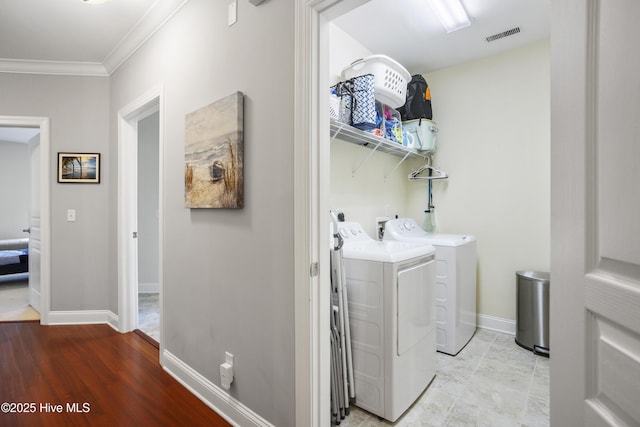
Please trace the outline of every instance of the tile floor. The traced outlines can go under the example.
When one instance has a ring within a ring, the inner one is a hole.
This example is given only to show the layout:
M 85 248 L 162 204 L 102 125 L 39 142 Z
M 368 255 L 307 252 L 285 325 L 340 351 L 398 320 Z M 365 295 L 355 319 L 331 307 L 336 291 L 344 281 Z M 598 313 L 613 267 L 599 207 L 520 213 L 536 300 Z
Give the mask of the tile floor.
M 340 427 L 369 427 L 394 425 L 403 427 L 430 426 L 544 427 L 549 426 L 549 358 L 534 355 L 532 352 L 517 346 L 512 335 L 479 329 L 469 343 L 456 357 L 436 352 L 437 373 L 433 382 L 410 409 L 394 424 L 383 420 L 352 405 L 350 415 L 340 422 Z M 159 341 L 159 321 L 158 294 L 139 294 L 139 328 L 155 339 Z
M 23 321 L 40 320 L 40 315 L 29 303 L 29 277 L 28 273 L 19 273 L 21 274 L 6 275 L 0 276 L 0 322 L 11 321 Z
M 475 335 L 467 346 L 455 357 L 437 353 L 437 370 L 435 379 L 414 405 L 394 424 L 385 421 L 356 407 L 351 406 L 351 414 L 340 423 L 340 427 L 405 426 L 503 426 L 534 427 L 549 426 L 549 359 L 537 355 L 516 345 L 513 336 L 479 328 Z
M 140 293 L 138 296 L 138 328 L 154 339 L 159 342 L 160 337 L 159 330 L 159 293 Z
M 5 275 L 0 277 L 0 313 L 10 312 L 22 307 L 29 305 L 28 273 L 23 274 Z

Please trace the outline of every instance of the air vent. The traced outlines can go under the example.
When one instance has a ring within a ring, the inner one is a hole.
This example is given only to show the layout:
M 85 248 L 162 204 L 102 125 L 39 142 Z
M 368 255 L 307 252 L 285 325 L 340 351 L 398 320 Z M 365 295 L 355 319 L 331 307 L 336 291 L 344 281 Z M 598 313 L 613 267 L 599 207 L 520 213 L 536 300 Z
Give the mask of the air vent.
M 520 27 L 516 27 L 509 30 L 496 34 L 489 36 L 484 39 L 488 42 L 492 42 L 499 39 L 514 35 L 520 32 Z

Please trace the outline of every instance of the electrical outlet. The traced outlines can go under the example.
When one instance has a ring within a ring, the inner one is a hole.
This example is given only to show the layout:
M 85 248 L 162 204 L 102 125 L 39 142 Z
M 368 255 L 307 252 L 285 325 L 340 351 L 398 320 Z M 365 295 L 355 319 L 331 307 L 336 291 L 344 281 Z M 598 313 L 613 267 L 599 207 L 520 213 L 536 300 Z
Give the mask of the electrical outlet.
M 229 353 L 230 352 L 225 352 L 225 363 L 220 364 L 220 372 L 221 384 L 224 389 L 229 390 L 233 381 L 234 377 L 234 364 L 233 360 L 234 358 L 233 354 Z
M 76 220 L 76 210 L 74 209 L 68 209 L 67 212 L 67 221 L 70 222 L 75 222 Z

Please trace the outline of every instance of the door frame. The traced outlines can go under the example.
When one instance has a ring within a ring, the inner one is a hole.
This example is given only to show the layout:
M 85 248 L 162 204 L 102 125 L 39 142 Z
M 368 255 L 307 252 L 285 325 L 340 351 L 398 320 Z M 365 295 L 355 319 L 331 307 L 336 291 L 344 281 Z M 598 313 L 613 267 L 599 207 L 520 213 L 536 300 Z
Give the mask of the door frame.
M 138 272 L 137 239 L 132 236 L 137 230 L 137 194 L 138 122 L 154 113 L 159 112 L 159 231 L 159 279 L 160 323 L 160 355 L 163 351 L 163 325 L 162 321 L 163 303 L 163 265 L 164 231 L 164 186 L 163 182 L 164 146 L 164 90 L 162 85 L 158 85 L 132 101 L 118 111 L 118 190 L 117 239 L 118 257 L 118 322 L 120 332 L 129 332 L 137 328 L 138 316 Z
M 18 116 L 0 116 L 0 126 L 5 127 L 28 127 L 40 129 L 40 156 L 39 160 L 40 172 L 40 234 L 41 244 L 40 275 L 41 279 L 40 288 L 40 323 L 47 326 L 50 309 L 50 279 L 51 275 L 50 244 L 50 198 L 51 166 L 50 119 L 46 117 Z
M 295 257 L 294 262 L 295 342 L 295 366 L 296 424 L 320 427 L 330 425 L 330 353 L 329 322 L 330 300 L 328 290 L 330 286 L 329 250 L 329 208 L 330 168 L 329 131 L 328 97 L 324 96 L 329 86 L 329 69 L 328 22 L 370 0 L 306 0 L 295 4 L 295 49 L 294 140 L 299 142 L 294 145 L 294 215 Z

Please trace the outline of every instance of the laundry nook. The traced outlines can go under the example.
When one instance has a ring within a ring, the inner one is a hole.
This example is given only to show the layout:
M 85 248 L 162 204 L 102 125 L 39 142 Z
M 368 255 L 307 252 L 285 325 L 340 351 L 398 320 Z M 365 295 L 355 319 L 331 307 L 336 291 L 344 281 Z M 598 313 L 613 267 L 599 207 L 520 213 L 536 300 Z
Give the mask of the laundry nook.
M 380 422 L 426 422 L 430 425 L 466 425 L 480 420 L 475 401 L 484 401 L 482 422 L 488 417 L 506 425 L 525 423 L 547 427 L 549 416 L 534 409 L 534 403 L 548 409 L 548 358 L 524 349 L 515 339 L 517 297 L 514 277 L 516 270 L 549 269 L 548 227 L 548 118 L 538 120 L 523 132 L 528 112 L 536 116 L 530 105 L 523 105 L 521 99 L 534 99 L 538 108 L 547 109 L 547 94 L 532 94 L 530 88 L 511 82 L 510 73 L 538 72 L 534 80 L 545 85 L 549 43 L 541 41 L 475 61 L 431 67 L 429 57 L 416 57 L 363 30 L 357 19 L 393 15 L 393 6 L 373 0 L 329 23 L 329 62 L 328 71 L 330 178 L 331 239 L 332 289 L 343 289 L 340 299 L 334 291 L 335 336 L 345 335 L 344 347 L 334 338 L 332 350 L 332 422 L 348 426 Z M 494 403 L 495 396 L 518 396 L 519 402 L 508 409 Z M 498 102 L 498 98 L 518 105 L 512 108 Z M 471 29 L 452 30 L 450 38 Z

